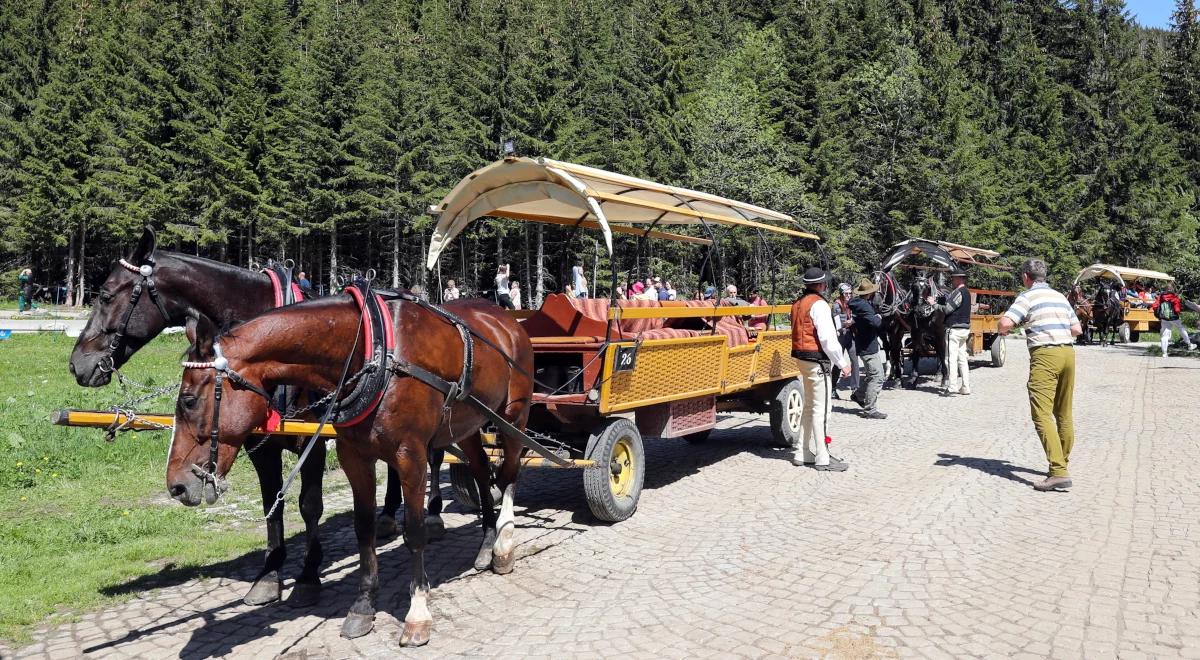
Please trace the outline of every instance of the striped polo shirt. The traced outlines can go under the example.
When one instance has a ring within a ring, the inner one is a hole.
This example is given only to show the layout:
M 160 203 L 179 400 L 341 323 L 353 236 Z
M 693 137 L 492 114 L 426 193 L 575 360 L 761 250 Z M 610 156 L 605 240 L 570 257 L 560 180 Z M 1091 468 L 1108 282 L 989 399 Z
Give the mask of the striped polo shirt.
M 1014 301 L 1004 315 L 1016 325 L 1025 325 L 1027 344 L 1029 348 L 1054 345 L 1071 345 L 1075 341 L 1071 331 L 1071 326 L 1080 322 L 1065 296 L 1051 288 L 1044 282 L 1037 282 L 1028 290 L 1020 294 Z

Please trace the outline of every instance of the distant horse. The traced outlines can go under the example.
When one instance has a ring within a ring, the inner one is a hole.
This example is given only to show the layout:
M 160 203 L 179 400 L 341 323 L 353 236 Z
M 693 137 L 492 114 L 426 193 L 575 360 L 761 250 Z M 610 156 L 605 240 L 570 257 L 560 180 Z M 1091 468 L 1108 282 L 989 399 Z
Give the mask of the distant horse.
M 1091 342 L 1091 338 L 1090 325 L 1093 319 L 1093 303 L 1087 297 L 1083 290 L 1081 285 L 1075 284 L 1070 291 L 1067 297 L 1069 303 L 1072 307 L 1080 321 L 1083 333 L 1077 340 L 1078 343 L 1087 344 Z
M 902 342 L 904 333 L 909 329 L 906 317 L 909 305 L 909 295 L 899 287 L 890 273 L 878 271 L 874 275 L 874 282 L 879 288 L 872 298 L 873 305 L 882 320 L 880 335 L 883 351 L 889 362 L 889 368 L 885 382 L 889 384 L 902 380 Z
M 910 329 L 913 370 L 912 379 L 907 387 L 915 390 L 920 379 L 919 362 L 921 357 L 925 356 L 930 345 L 936 354 L 942 378 L 941 387 L 948 387 L 948 369 L 946 360 L 947 340 L 945 325 L 945 314 L 937 305 L 929 304 L 926 299 L 931 296 L 936 297 L 940 292 L 931 278 L 919 277 L 909 286 L 909 299 L 911 303 L 907 318 Z
M 1117 293 L 1107 282 L 1101 282 L 1092 304 L 1092 317 L 1099 336 L 1099 343 L 1103 346 L 1106 342 L 1110 345 L 1114 344 L 1118 334 L 1118 328 L 1124 321 L 1124 312 Z
M 208 323 L 197 324 L 196 340 L 185 366 L 175 413 L 176 423 L 165 474 L 169 495 L 188 506 L 214 501 L 227 486 L 224 479 L 250 432 L 268 418 L 267 392 L 282 386 L 341 393 L 352 385 L 345 374 L 365 375 L 343 399 L 370 403 L 337 430 L 337 458 L 352 487 L 354 524 L 360 555 L 361 580 L 358 595 L 343 623 L 340 634 L 351 639 L 367 634 L 373 627 L 379 581 L 375 520 L 376 490 L 375 461 L 382 460 L 401 476 L 405 500 L 404 537 L 412 558 L 411 600 L 399 644 L 416 647 L 428 642 L 433 622 L 428 606 L 429 586 L 423 555 L 427 540 L 423 506 L 430 451 L 458 444 L 464 451 L 478 490 L 485 534 L 475 565 L 505 573 L 511 571 L 515 557 L 513 501 L 521 451 L 520 437 L 502 433 L 503 459 L 495 477 L 504 502 L 498 518 L 493 510 L 490 465 L 478 431 L 491 421 L 485 409 L 522 431 L 529 416 L 532 394 L 533 350 L 527 334 L 515 320 L 493 304 L 476 301 L 454 301 L 443 308 L 457 317 L 453 320 L 409 299 L 390 301 L 376 319 L 347 294 L 270 310 L 220 337 Z M 380 336 L 392 338 L 386 351 L 376 343 Z M 369 361 L 361 346 L 374 344 Z M 366 333 L 380 321 L 383 329 Z

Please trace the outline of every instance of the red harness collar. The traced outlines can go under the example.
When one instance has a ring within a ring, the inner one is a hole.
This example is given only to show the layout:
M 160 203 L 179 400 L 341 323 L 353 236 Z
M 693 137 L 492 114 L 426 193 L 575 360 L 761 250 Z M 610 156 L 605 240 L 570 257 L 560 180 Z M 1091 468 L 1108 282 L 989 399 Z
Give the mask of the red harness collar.
M 284 294 L 283 287 L 278 275 L 269 268 L 261 271 L 266 274 L 270 280 L 273 288 L 274 298 L 274 307 L 278 308 L 284 306 Z M 301 290 L 297 284 L 293 282 L 288 282 L 296 302 L 300 302 L 304 300 Z
M 357 287 L 350 286 L 345 289 L 354 300 L 360 312 L 364 314 L 363 331 L 363 345 L 364 361 L 371 361 L 376 351 L 375 320 L 370 312 L 370 307 L 365 305 L 365 301 L 361 292 Z M 392 353 L 394 346 L 394 334 L 391 316 L 383 298 L 378 294 L 374 294 L 378 307 L 381 319 L 383 347 L 385 356 Z M 353 426 L 361 422 L 376 409 L 383 398 L 386 387 L 380 387 L 376 393 L 370 405 L 362 412 L 351 419 L 333 424 L 339 428 Z M 380 369 L 384 369 L 387 365 L 380 365 Z

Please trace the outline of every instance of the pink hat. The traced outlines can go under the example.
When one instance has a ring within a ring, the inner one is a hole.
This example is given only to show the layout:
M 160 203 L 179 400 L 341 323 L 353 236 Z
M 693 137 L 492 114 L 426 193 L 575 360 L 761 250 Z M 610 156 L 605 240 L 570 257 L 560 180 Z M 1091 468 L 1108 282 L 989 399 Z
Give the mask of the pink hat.
M 645 288 L 643 283 L 639 281 L 640 282 L 636 282 L 632 285 L 632 289 L 635 294 L 643 293 Z

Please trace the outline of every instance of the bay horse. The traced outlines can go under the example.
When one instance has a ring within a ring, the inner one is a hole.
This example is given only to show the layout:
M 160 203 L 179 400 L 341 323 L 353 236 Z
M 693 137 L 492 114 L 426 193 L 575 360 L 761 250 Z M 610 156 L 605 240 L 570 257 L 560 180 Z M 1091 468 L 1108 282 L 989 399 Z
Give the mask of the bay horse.
M 286 282 L 273 283 L 272 275 L 181 253 L 157 250 L 155 234 L 148 226 L 127 260 L 114 262 L 109 275 L 98 291 L 88 320 L 72 351 L 68 367 L 81 387 L 100 387 L 109 384 L 113 375 L 141 348 L 168 327 L 185 326 L 193 341 L 196 324 L 202 320 L 214 327 L 231 327 L 283 303 L 281 288 Z M 323 512 L 322 490 L 326 450 L 323 444 L 315 447 L 300 476 L 299 509 L 305 525 L 306 548 L 302 569 L 287 603 L 295 607 L 317 604 L 320 593 L 320 565 L 323 559 L 318 526 Z M 262 605 L 279 600 L 283 592 L 280 572 L 287 558 L 282 505 L 267 520 L 267 552 L 263 566 L 243 600 L 247 605 Z M 302 439 L 292 436 L 273 436 L 254 444 L 249 456 L 259 481 L 265 516 L 282 486 L 282 452 L 300 453 Z M 396 535 L 395 515 L 402 497 L 398 477 L 389 471 L 387 497 L 379 522 L 381 537 Z M 431 452 L 431 472 L 436 481 L 430 493 L 428 520 L 435 537 L 440 536 L 442 501 L 437 481 L 444 452 Z M 144 277 L 140 269 L 149 266 L 149 275 Z
M 931 278 L 922 276 L 914 280 L 909 289 L 910 308 L 906 318 L 910 327 L 911 349 L 913 364 L 912 380 L 905 386 L 909 389 L 915 389 L 920 379 L 919 361 L 927 352 L 928 346 L 932 346 L 937 357 L 942 380 L 941 387 L 948 387 L 948 368 L 946 360 L 947 344 L 947 336 L 945 326 L 945 314 L 939 306 L 929 303 L 926 298 L 939 296 L 939 290 Z
M 499 517 L 493 512 L 489 462 L 479 434 L 488 417 L 467 400 L 449 397 L 416 376 L 418 368 L 448 381 L 471 376 L 466 392 L 521 431 L 528 420 L 533 387 L 533 350 L 524 328 L 494 304 L 467 300 L 451 302 L 443 308 L 463 321 L 452 325 L 422 304 L 394 299 L 383 308 L 391 327 L 383 332 L 394 344 L 383 363 L 390 376 L 381 383 L 376 405 L 337 431 L 337 455 L 353 491 L 355 532 L 360 552 L 361 576 L 358 596 L 343 623 L 340 634 L 351 639 L 372 630 L 379 583 L 375 523 L 375 460 L 383 460 L 400 475 L 406 509 L 403 533 L 412 558 L 411 600 L 400 642 L 404 647 L 427 644 L 432 626 L 423 556 L 427 539 L 423 503 L 430 451 L 458 444 L 465 453 L 480 496 L 484 536 L 475 564 L 502 574 L 511 571 L 515 557 L 513 502 L 519 467 L 520 439 L 502 434 L 503 459 L 495 478 L 503 498 Z M 372 327 L 350 294 L 269 310 L 221 336 L 211 324 L 200 321 L 184 372 L 175 411 L 176 419 L 166 470 L 167 493 L 187 506 L 213 502 L 227 486 L 224 481 L 250 431 L 268 418 L 268 391 L 284 386 L 339 393 L 348 373 L 361 373 L 369 362 L 359 347 L 360 331 Z M 469 337 L 480 338 L 467 360 Z
M 1099 342 L 1102 347 L 1106 342 L 1110 345 L 1115 344 L 1115 339 L 1118 334 L 1118 328 L 1124 321 L 1124 311 L 1116 291 L 1107 282 L 1101 281 L 1092 304 L 1092 317 L 1099 336 Z
M 1093 320 L 1093 305 L 1092 301 L 1088 299 L 1080 284 L 1076 283 L 1071 289 L 1067 297 L 1069 303 L 1079 319 L 1083 332 L 1076 341 L 1081 344 L 1088 344 L 1091 340 L 1090 325 Z

